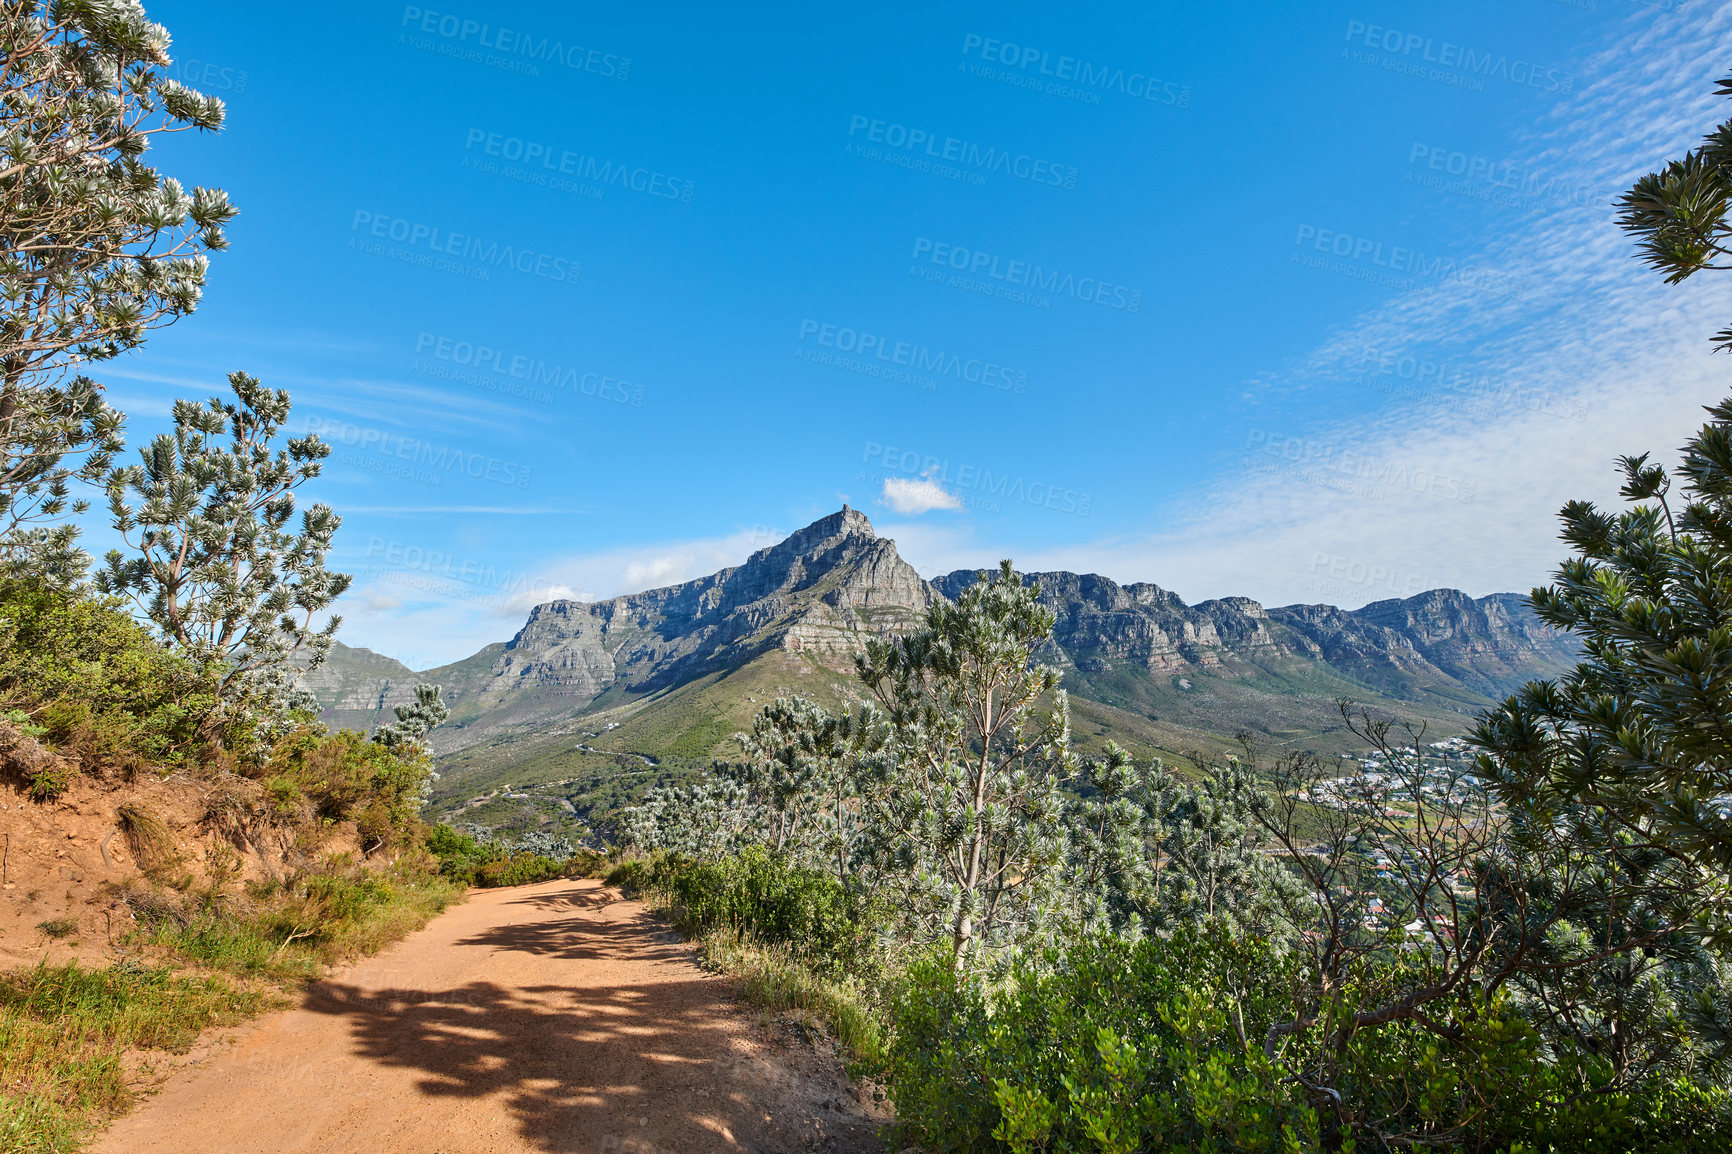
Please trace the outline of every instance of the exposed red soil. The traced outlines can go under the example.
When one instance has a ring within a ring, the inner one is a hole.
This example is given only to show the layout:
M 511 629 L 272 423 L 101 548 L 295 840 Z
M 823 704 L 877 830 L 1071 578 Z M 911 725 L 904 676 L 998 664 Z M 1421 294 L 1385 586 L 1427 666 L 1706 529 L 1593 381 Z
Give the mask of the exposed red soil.
M 0 968 L 75 960 L 94 965 L 108 964 L 127 951 L 126 937 L 134 927 L 133 915 L 119 896 L 124 885 L 144 885 L 143 874 L 120 827 L 119 812 L 123 804 L 140 808 L 164 823 L 179 859 L 168 873 L 179 875 L 191 886 L 205 883 L 210 851 L 224 847 L 233 852 L 240 871 L 232 881 L 284 875 L 311 855 L 347 853 L 352 860 L 360 857 L 353 822 L 313 830 L 319 844 L 295 847 L 275 838 L 264 846 L 213 831 L 208 817 L 214 796 L 226 789 L 257 792 L 257 784 L 242 780 L 212 781 L 142 774 L 124 785 L 81 777 L 58 800 L 34 802 L 19 783 L 0 779 Z M 62 923 L 53 937 L 39 928 L 45 923 Z
M 878 1151 L 881 1116 L 845 1081 L 838 1061 L 787 1031 L 756 1022 L 730 999 L 727 981 L 699 969 L 692 952 L 648 910 L 592 880 L 480 891 L 390 950 L 310 987 L 299 1006 L 232 1033 L 233 1044 L 204 1051 L 210 1055 L 171 1076 L 159 1094 L 113 1126 L 93 1148 L 113 1154 L 203 1154 L 582 1151 L 642 1154 L 720 1154 L 724 1151 Z

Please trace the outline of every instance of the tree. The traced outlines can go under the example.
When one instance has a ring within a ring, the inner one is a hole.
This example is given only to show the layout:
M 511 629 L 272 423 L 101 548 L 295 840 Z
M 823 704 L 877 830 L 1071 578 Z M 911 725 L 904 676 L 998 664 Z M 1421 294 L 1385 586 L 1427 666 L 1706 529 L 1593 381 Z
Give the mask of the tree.
M 1721 271 L 1732 266 L 1732 118 L 1713 129 L 1698 148 L 1639 179 L 1619 200 L 1623 210 L 1619 226 L 1638 239 L 1642 260 L 1674 285 L 1703 270 Z M 1712 338 L 1717 351 L 1732 351 L 1732 326 Z M 1718 82 L 1715 95 L 1732 98 L 1732 76 Z
M 441 777 L 427 758 L 427 736 L 449 717 L 449 710 L 442 699 L 442 685 L 418 682 L 414 688 L 414 702 L 395 707 L 396 722 L 378 727 L 372 737 L 373 742 L 383 746 L 407 761 L 427 760 L 426 774 L 416 794 L 419 810 L 430 800 L 434 782 Z
M 639 804 L 625 809 L 617 826 L 620 843 L 642 850 L 662 850 L 701 858 L 737 851 L 749 844 L 763 844 L 765 829 L 758 807 L 751 804 L 742 785 L 735 779 L 719 776 L 692 783 L 652 787 Z
M 876 797 L 873 823 L 907 868 L 906 909 L 932 933 L 941 929 L 960 972 L 985 948 L 1007 945 L 1049 926 L 1062 898 L 1060 870 L 1065 858 L 1063 783 L 1078 770 L 1070 745 L 1069 705 L 1056 670 L 1035 663 L 1034 654 L 1049 638 L 1056 618 L 1038 602 L 1039 586 L 1025 586 L 1007 561 L 952 602 L 940 600 L 929 609 L 924 628 L 904 637 L 870 641 L 857 662 L 857 674 L 884 710 L 890 730 L 886 753 L 891 781 Z
M 1502 795 L 1517 804 L 1589 804 L 1602 807 L 1623 833 L 1725 879 L 1732 870 L 1732 825 L 1726 803 L 1732 792 L 1732 496 L 1732 400 L 1707 409 L 1713 418 L 1683 447 L 1681 505 L 1674 510 L 1669 472 L 1641 456 L 1621 459 L 1630 508 L 1610 514 L 1579 500 L 1562 510 L 1563 537 L 1576 551 L 1557 571 L 1554 585 L 1534 589 L 1531 600 L 1542 621 L 1582 638 L 1582 658 L 1561 679 L 1531 683 L 1481 720 L 1475 738 L 1486 751 L 1484 769 Z
M 1254 816 L 1271 805 L 1271 795 L 1252 769 L 1253 762 L 1247 742 L 1246 757 L 1216 761 L 1193 756 L 1203 775 L 1196 781 L 1163 772 L 1146 805 L 1152 819 L 1151 870 L 1153 891 L 1144 905 L 1144 918 L 1167 933 L 1181 926 L 1219 923 L 1233 933 L 1286 938 L 1293 927 L 1288 911 L 1304 887 L 1277 859 L 1275 839 Z
M 1704 896 L 1700 873 L 1650 844 L 1624 835 L 1602 807 L 1527 794 L 1501 805 L 1479 775 L 1439 761 L 1414 731 L 1341 704 L 1343 721 L 1377 752 L 1378 774 L 1342 777 L 1310 755 L 1290 755 L 1272 770 L 1276 790 L 1253 815 L 1275 838 L 1281 858 L 1305 884 L 1299 900 L 1288 899 L 1297 961 L 1289 1012 L 1278 1016 L 1263 1039 L 1265 1055 L 1306 1091 L 1316 1111 L 1345 1131 L 1373 1135 L 1388 1146 L 1464 1143 L 1470 1148 L 1511 1121 L 1487 1094 L 1507 1081 L 1514 1052 L 1544 1044 L 1566 1067 L 1554 1076 L 1583 1079 L 1582 1096 L 1622 1095 L 1670 1076 L 1724 1087 L 1726 1071 L 1683 1026 L 1686 1016 L 1723 1022 L 1729 996 L 1718 964 L 1689 929 Z M 1485 1083 L 1430 1086 L 1412 1058 L 1425 1050 L 1484 1072 Z M 1451 1110 L 1414 1105 L 1440 1096 L 1455 1099 Z
M 87 507 L 70 496 L 73 481 L 100 482 L 119 446 L 121 415 L 102 401 L 102 387 L 76 369 L 140 345 L 146 331 L 194 311 L 204 287 L 208 251 L 226 248 L 223 227 L 236 213 L 220 189 L 184 188 L 143 162 L 153 137 L 190 129 L 217 130 L 224 119 L 222 102 L 189 89 L 169 76 L 168 32 L 146 20 L 138 2 L 18 2 L 0 9 L 0 374 L 0 565 L 63 584 L 80 578 L 88 561 L 75 549 L 76 526 L 37 524 Z
M 1600 806 L 1623 837 L 1711 872 L 1725 889 L 1732 873 L 1732 595 L 1732 398 L 1706 409 L 1711 419 L 1683 446 L 1676 494 L 1673 474 L 1644 455 L 1619 458 L 1627 509 L 1608 513 L 1585 501 L 1570 501 L 1560 513 L 1563 539 L 1575 552 L 1556 572 L 1554 584 L 1533 590 L 1532 603 L 1541 619 L 1582 639 L 1582 659 L 1564 678 L 1532 683 L 1482 719 L 1476 732 L 1495 791 L 1513 804 Z M 1641 178 L 1624 197 L 1621 227 L 1637 238 L 1643 260 L 1675 284 L 1702 270 L 1725 270 L 1732 233 L 1732 120 L 1727 120 L 1685 157 Z M 1732 351 L 1732 327 L 1714 337 L 1716 347 Z M 1732 98 L 1731 76 L 1715 91 Z
M 318 475 L 330 448 L 313 435 L 290 440 L 273 454 L 270 444 L 287 422 L 291 402 L 287 391 L 266 389 L 256 379 L 236 371 L 229 378 L 236 401 L 175 402 L 175 433 L 161 435 L 141 452 L 142 464 L 113 469 L 107 486 L 114 527 L 137 552 L 131 559 L 112 549 L 95 580 L 101 591 L 130 597 L 176 646 L 213 671 L 222 698 L 232 705 L 269 687 L 276 695 L 293 682 L 289 662 L 304 647 L 301 674 L 321 665 L 341 618 L 334 616 L 316 631 L 311 620 L 346 590 L 351 578 L 324 568 L 332 538 L 341 522 L 328 506 L 316 503 L 303 513 L 298 533 L 289 528 L 296 506 L 292 490 Z
M 428 683 L 419 683 L 414 687 L 415 701 L 394 707 L 396 722 L 378 727 L 372 737 L 375 742 L 394 750 L 421 750 L 425 748 L 427 735 L 449 717 L 449 710 L 442 700 L 442 686 Z
M 1269 796 L 1250 768 L 1249 759 L 1228 758 L 1224 763 L 1192 754 L 1202 777 L 1192 781 L 1169 770 L 1158 758 L 1139 767 L 1125 751 L 1109 741 L 1103 755 L 1085 760 L 1068 807 L 1066 886 L 1077 930 L 1107 930 L 1133 938 L 1148 930 L 1164 934 L 1214 921 L 1233 933 L 1285 937 L 1292 929 L 1284 911 L 1301 889 L 1297 879 L 1276 861 L 1274 840 L 1253 815 L 1270 804 Z
M 772 851 L 810 867 L 833 870 L 839 883 L 847 888 L 866 833 L 861 814 L 862 770 L 884 741 L 883 719 L 870 704 L 834 715 L 817 703 L 798 695 L 777 699 L 755 717 L 752 732 L 735 734 L 745 760 L 715 763 L 716 773 L 740 783 L 746 799 L 763 821 L 763 841 Z

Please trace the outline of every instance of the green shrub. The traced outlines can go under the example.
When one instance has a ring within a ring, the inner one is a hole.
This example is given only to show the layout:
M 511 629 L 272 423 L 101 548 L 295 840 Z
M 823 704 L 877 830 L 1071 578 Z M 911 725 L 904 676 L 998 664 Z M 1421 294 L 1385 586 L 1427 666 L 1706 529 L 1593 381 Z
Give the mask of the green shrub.
M 267 789 L 281 812 L 290 812 L 303 802 L 321 819 L 355 821 L 366 853 L 382 845 L 397 846 L 419 838 L 421 792 L 432 768 L 425 754 L 404 746 L 396 752 L 355 731 L 326 732 L 322 726 L 308 724 L 276 743 L 262 772 L 270 774 Z
M 569 877 L 590 878 L 600 877 L 607 872 L 608 854 L 597 849 L 581 848 L 565 862 L 565 871 Z
M 640 895 L 649 886 L 653 871 L 653 865 L 646 860 L 633 858 L 621 862 L 611 868 L 603 878 L 605 884 L 619 888 L 630 897 Z
M 851 954 L 859 935 L 859 903 L 853 902 L 831 874 L 786 864 L 761 846 L 749 846 L 735 856 L 717 861 L 696 862 L 676 857 L 663 859 L 652 874 L 651 883 L 668 891 L 679 928 L 695 937 L 724 926 L 737 934 L 786 945 L 807 958 L 842 964 Z
M 554 879 L 564 875 L 562 863 L 539 854 L 518 854 L 481 865 L 476 872 L 475 884 L 490 887 L 529 884 Z
M 200 752 L 199 727 L 216 703 L 213 681 L 192 663 L 166 650 L 113 599 L 16 580 L 0 580 L 0 708 L 30 718 L 50 744 L 74 755 L 86 765 L 130 769 L 145 763 L 175 765 Z
M 1623 1088 L 1611 1086 L 1606 1062 L 1541 1044 L 1526 1021 L 1498 1002 L 1463 1006 L 1464 1036 L 1449 1043 L 1407 1021 L 1357 1031 L 1340 1054 L 1344 1114 L 1359 1121 L 1352 1134 L 1325 1134 L 1337 1122 L 1333 1109 L 1324 1114 L 1262 1049 L 1272 1023 L 1286 1020 L 1288 979 L 1294 961 L 1253 940 L 1235 940 L 1213 929 L 1138 942 L 1103 939 L 1016 960 L 1003 986 L 990 994 L 938 962 L 916 965 L 897 1005 L 885 1077 L 905 1142 L 929 1150 L 1305 1151 L 1385 1148 L 1373 1132 L 1420 1134 L 1424 1145 L 1480 1154 L 1608 1154 L 1637 1149 L 1675 1154 L 1725 1150 L 1732 1135 L 1728 1095 L 1681 1075 L 1657 1075 Z
M 502 849 L 492 843 L 484 843 L 443 823 L 432 825 L 427 831 L 424 844 L 435 859 L 441 876 L 463 885 L 476 885 L 480 868 L 506 856 Z

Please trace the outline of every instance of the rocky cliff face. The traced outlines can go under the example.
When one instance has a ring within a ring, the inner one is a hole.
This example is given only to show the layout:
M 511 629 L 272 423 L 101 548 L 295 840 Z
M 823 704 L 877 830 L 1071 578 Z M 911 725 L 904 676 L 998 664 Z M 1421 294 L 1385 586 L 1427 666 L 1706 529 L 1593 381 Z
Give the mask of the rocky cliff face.
M 1296 605 L 1267 609 L 1249 598 L 1229 597 L 1188 606 L 1173 593 L 1151 584 L 1120 585 L 1099 575 L 1048 572 L 1024 575 L 1041 586 L 1041 601 L 1056 613 L 1051 660 L 1085 675 L 1133 671 L 1144 675 L 1197 673 L 1242 676 L 1308 665 L 1385 690 L 1414 684 L 1444 698 L 1493 698 L 1509 692 L 1528 679 L 1556 674 L 1573 660 L 1574 642 L 1543 625 L 1519 595 L 1499 594 L 1475 599 L 1455 590 L 1436 590 L 1406 599 L 1380 602 L 1350 611 L 1326 605 Z M 955 598 L 978 578 L 974 571 L 956 571 L 931 583 L 945 596 Z
M 558 600 L 535 607 L 524 627 L 492 663 L 489 681 L 475 690 L 484 701 L 498 701 L 524 690 L 589 701 L 617 685 L 634 692 L 649 692 L 740 664 L 774 647 L 806 652 L 839 664 L 860 647 L 865 636 L 912 627 L 935 596 L 917 572 L 899 557 L 893 541 L 877 537 L 863 513 L 846 508 L 749 557 L 746 563 L 691 582 L 594 603 Z
M 303 677 L 303 684 L 317 695 L 326 709 L 373 711 L 379 709 L 383 702 L 393 696 L 404 681 L 412 681 L 415 676 L 412 670 L 393 659 L 363 648 L 345 646 L 340 642 L 334 642 L 327 661 L 311 674 Z

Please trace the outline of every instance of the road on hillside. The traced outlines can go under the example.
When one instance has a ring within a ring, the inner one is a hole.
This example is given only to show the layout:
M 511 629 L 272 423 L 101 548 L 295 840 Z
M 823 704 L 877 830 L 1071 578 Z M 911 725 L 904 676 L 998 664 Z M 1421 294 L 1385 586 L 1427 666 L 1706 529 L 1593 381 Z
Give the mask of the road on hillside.
M 557 1151 L 621 1154 L 722 1154 L 726 1151 L 878 1151 L 878 1120 L 863 1109 L 832 1058 L 821 1055 L 786 1024 L 762 1022 L 730 1000 L 727 982 L 696 967 L 691 950 L 645 908 L 592 881 L 564 881 L 478 892 L 390 950 L 308 988 L 299 1007 L 261 1020 L 169 1079 L 160 1092 L 113 1125 L 93 1147 L 109 1154 L 480 1154 Z

